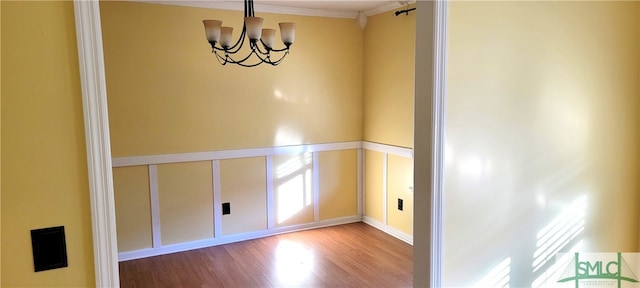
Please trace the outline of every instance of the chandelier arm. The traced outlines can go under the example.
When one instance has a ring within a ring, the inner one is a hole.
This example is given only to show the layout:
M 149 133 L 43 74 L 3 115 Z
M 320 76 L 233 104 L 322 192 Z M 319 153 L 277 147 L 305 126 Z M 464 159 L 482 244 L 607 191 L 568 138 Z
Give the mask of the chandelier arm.
M 256 53 L 253 50 L 249 55 L 242 59 L 238 61 L 236 61 L 232 59 L 233 60 L 228 62 L 234 64 L 244 67 L 254 67 L 259 65 L 263 63 L 265 63 L 264 60 L 259 57 L 258 58 L 259 61 L 255 63 L 249 64 L 245 64 L 245 63 L 251 56 L 252 55 Z
M 214 53 L 216 57 L 216 58 L 221 65 L 225 65 L 228 62 L 226 57 L 222 57 L 221 55 L 214 51 L 213 55 Z
M 213 49 L 219 51 L 224 51 L 229 54 L 236 54 L 243 45 L 244 40 L 243 42 L 244 37 L 242 37 L 238 39 L 238 40 L 234 45 L 225 49 L 224 47 L 220 47 L 213 45 L 212 46 Z M 220 44 L 218 43 L 217 43 L 215 44 Z
M 266 57 L 262 57 L 258 54 L 256 52 L 256 57 L 260 59 L 261 61 L 261 63 L 266 63 L 271 65 L 274 66 L 278 65 L 288 54 L 288 52 L 285 52 L 280 58 L 274 61 L 271 59 L 271 55 L 273 54 L 265 54 Z
M 269 63 L 269 65 L 271 61 L 270 59 L 270 55 L 268 54 L 262 54 L 266 56 L 266 57 L 262 58 L 264 57 L 260 56 L 260 53 L 253 53 L 255 54 L 257 58 L 261 60 L 261 63 Z
M 286 51 L 288 54 L 289 48 L 290 47 L 284 47 L 286 48 L 276 49 L 271 49 L 271 52 L 281 52 Z
M 272 51 L 272 50 L 267 48 L 267 47 L 262 40 L 263 39 L 258 40 L 262 43 L 262 47 L 265 49 L 264 52 L 261 48 L 261 46 L 256 43 L 255 44 L 251 43 L 254 45 L 255 45 L 255 51 L 256 49 L 258 53 L 262 55 L 269 55 L 270 51 Z M 254 49 L 253 45 L 252 48 L 253 49 Z
M 289 46 L 285 46 L 285 48 L 280 49 L 268 48 L 270 49 L 265 48 L 267 47 L 264 42 L 263 42 L 261 38 L 260 41 L 262 43 L 262 47 L 264 47 L 266 51 L 262 51 L 261 49 L 258 49 L 261 55 L 267 55 L 272 52 L 282 52 L 287 51 L 288 54 Z
M 233 64 L 236 64 L 240 66 L 249 68 L 251 67 L 255 67 L 265 62 L 259 62 L 257 63 L 251 64 L 235 63 Z
M 235 64 L 241 64 L 245 62 L 254 54 L 256 54 L 257 55 L 253 49 L 247 56 L 239 60 L 235 60 L 230 56 L 227 55 L 227 57 L 232 61 L 227 61 Z M 253 66 L 249 66 L 247 67 L 251 67 Z
M 265 54 L 266 57 L 263 58 L 260 54 L 260 53 L 255 52 L 258 50 L 252 48 L 252 52 L 246 57 L 243 60 L 239 61 L 241 63 L 235 63 L 245 67 L 252 67 L 265 63 L 269 64 L 273 66 L 277 65 L 277 62 L 275 65 L 274 63 L 271 59 L 269 54 Z M 257 63 L 251 64 L 244 64 L 245 61 L 249 59 L 254 54 L 258 61 Z M 283 57 L 282 57 L 277 61 L 281 61 Z
M 284 53 L 283 53 L 281 57 L 278 59 L 274 61 L 271 60 L 271 57 L 269 57 L 269 62 L 265 62 L 270 64 L 274 66 L 275 66 L 281 63 L 285 57 L 289 54 L 288 51 Z
M 227 49 L 227 53 L 234 54 L 235 54 L 241 49 L 244 44 L 246 32 L 246 27 L 243 23 L 243 29 L 239 38 L 238 39 L 235 44 L 228 48 Z
M 222 56 L 218 53 L 214 53 L 219 63 L 223 65 L 228 64 L 226 63 L 236 64 L 243 67 L 254 67 L 259 65 L 265 63 L 275 66 L 279 65 L 289 53 L 287 52 L 283 53 L 281 57 L 274 61 L 271 59 L 271 55 L 267 55 L 267 57 L 262 57 L 254 50 L 248 55 L 242 59 L 236 60 L 232 57 L 228 55 Z M 250 64 L 244 64 L 255 54 L 258 61 L 254 63 Z
M 265 58 L 255 51 L 257 50 L 252 50 L 251 53 L 242 59 L 238 60 L 235 60 L 231 57 L 227 55 L 227 60 L 226 58 L 225 63 L 230 63 L 239 65 L 245 67 L 254 67 L 259 65 L 265 63 L 269 64 L 273 66 L 276 66 L 281 63 L 288 54 L 288 52 L 283 53 L 281 57 L 274 61 L 270 58 L 272 54 L 267 54 Z M 253 56 L 251 55 L 255 55 L 257 62 L 252 64 L 244 64 Z

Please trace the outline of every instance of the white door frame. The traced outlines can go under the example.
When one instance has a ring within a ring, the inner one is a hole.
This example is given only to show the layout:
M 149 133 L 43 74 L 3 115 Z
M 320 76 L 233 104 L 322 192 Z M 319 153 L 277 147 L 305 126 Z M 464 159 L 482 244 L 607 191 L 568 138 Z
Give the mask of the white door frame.
M 83 103 L 84 119 L 91 207 L 96 287 L 119 287 L 119 278 L 113 183 L 106 91 L 106 85 L 99 4 L 98 0 L 74 0 L 77 41 Z
M 447 1 L 417 1 L 416 30 L 416 85 L 414 129 L 414 171 L 415 175 L 414 198 L 414 287 L 441 287 L 443 200 L 443 169 L 445 75 L 447 16 Z M 78 52 L 82 90 L 91 207 L 96 287 L 119 287 L 119 282 L 115 213 L 106 88 L 106 84 L 99 4 L 99 0 L 74 0 Z
M 414 287 L 442 287 L 442 268 L 444 205 L 444 150 L 446 67 L 447 29 L 447 12 L 448 4 L 446 0 L 417 1 L 416 18 L 415 94 L 414 107 L 414 217 L 413 244 L 414 278 L 413 283 Z

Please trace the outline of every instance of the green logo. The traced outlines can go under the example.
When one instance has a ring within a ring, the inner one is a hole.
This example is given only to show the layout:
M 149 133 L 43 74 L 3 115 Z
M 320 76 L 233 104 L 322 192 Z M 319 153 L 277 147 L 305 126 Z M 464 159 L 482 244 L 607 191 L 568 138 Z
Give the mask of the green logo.
M 587 285 L 591 287 L 598 286 L 605 286 L 605 284 L 599 285 L 600 281 L 606 281 L 609 286 L 617 281 L 617 287 L 621 288 L 623 281 L 634 283 L 639 282 L 629 266 L 622 256 L 622 253 L 618 252 L 615 260 L 608 259 L 604 260 L 599 260 L 591 258 L 581 261 L 579 253 L 575 253 L 573 258 L 567 266 L 559 281 L 560 283 L 572 281 L 576 282 L 574 287 L 578 288 L 581 280 Z

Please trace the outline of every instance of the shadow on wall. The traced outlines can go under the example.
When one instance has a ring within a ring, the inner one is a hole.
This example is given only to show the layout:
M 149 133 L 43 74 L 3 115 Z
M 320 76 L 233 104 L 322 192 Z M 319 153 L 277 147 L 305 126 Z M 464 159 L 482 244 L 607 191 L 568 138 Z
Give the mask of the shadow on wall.
M 533 277 L 536 277 L 531 284 L 533 288 L 556 286 L 558 280 L 563 272 L 567 262 L 571 256 L 571 252 L 577 252 L 581 250 L 583 246 L 583 240 L 579 238 L 584 230 L 587 202 L 586 196 L 580 196 L 559 215 L 552 220 L 542 229 L 537 233 L 536 248 L 533 257 L 533 261 L 531 265 Z M 472 287 L 510 287 L 511 257 L 507 257 L 497 264 L 477 282 Z M 556 255 L 562 251 L 568 253 L 560 253 L 564 256 L 557 258 Z

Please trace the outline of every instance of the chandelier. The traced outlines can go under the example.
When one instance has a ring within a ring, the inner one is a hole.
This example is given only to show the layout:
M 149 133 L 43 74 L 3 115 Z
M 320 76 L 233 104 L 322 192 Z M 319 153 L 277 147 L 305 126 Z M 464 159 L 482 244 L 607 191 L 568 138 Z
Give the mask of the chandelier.
M 232 37 L 233 27 L 221 26 L 223 21 L 217 20 L 203 20 L 205 28 L 206 37 L 212 48 L 212 52 L 221 64 L 226 65 L 227 63 L 236 64 L 245 67 L 253 67 L 265 63 L 275 66 L 281 63 L 285 56 L 289 54 L 289 48 L 293 44 L 295 36 L 295 23 L 287 22 L 279 23 L 281 38 L 285 47 L 277 50 L 273 47 L 276 33 L 276 29 L 262 29 L 263 18 L 255 16 L 253 0 L 244 0 L 244 21 L 242 31 L 238 40 L 232 45 Z M 250 51 L 242 57 L 239 53 L 245 42 L 245 38 L 248 38 Z

